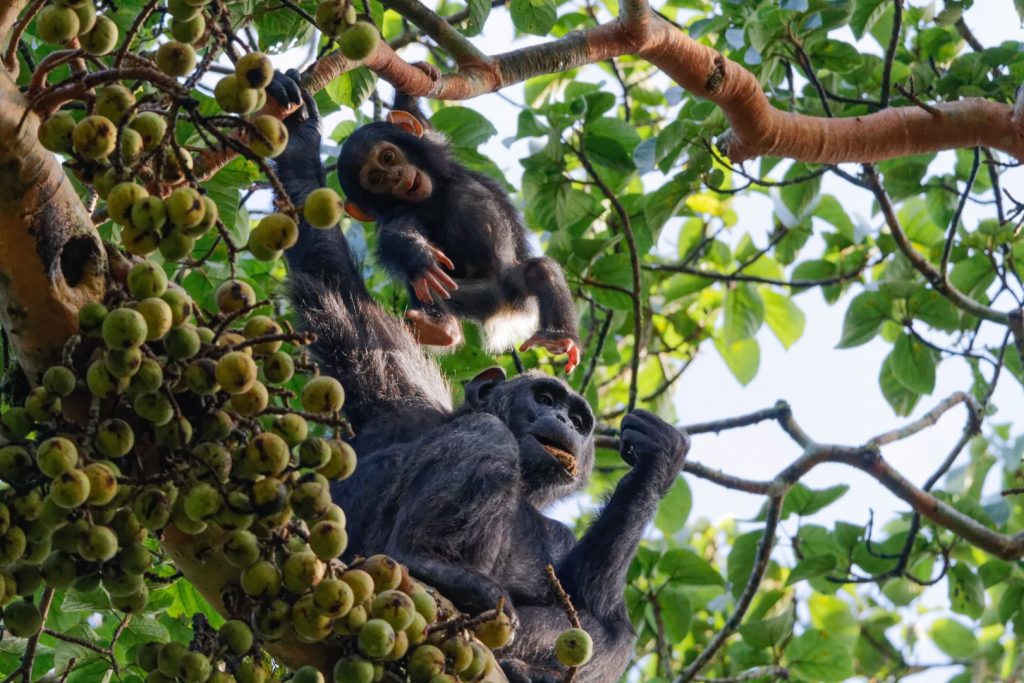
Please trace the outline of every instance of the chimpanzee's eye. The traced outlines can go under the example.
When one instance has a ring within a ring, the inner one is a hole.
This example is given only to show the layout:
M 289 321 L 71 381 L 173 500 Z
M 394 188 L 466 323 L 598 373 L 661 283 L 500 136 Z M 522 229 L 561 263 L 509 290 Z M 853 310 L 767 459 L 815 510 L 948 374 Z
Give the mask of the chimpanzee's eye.
M 395 161 L 395 154 L 393 150 L 388 149 L 381 152 L 380 159 L 382 163 L 390 165 Z
M 538 394 L 537 398 L 537 402 L 545 406 L 553 406 L 554 400 L 552 396 L 549 393 L 543 392 Z
M 577 431 L 582 432 L 583 430 L 583 421 L 581 417 L 577 414 L 573 413 L 570 418 L 574 426 Z
M 369 182 L 373 185 L 379 185 L 383 180 L 383 175 L 379 172 L 372 172 L 369 177 Z

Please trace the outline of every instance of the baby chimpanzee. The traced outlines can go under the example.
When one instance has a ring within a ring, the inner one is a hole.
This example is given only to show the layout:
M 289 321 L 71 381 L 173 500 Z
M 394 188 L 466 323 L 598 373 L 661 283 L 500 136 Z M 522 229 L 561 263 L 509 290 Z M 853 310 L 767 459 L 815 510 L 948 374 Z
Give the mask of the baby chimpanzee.
M 413 308 L 406 314 L 420 343 L 450 348 L 461 341 L 460 318 L 474 320 L 483 324 L 488 350 L 502 352 L 530 333 L 520 350 L 538 346 L 567 355 L 566 372 L 578 366 L 581 354 L 573 299 L 560 266 L 549 258 L 529 256 L 526 227 L 498 183 L 457 163 L 442 135 L 426 131 L 417 117 L 405 111 L 393 111 L 386 121 L 363 125 L 344 142 L 338 164 L 339 181 L 347 197 L 346 209 L 357 219 L 378 222 L 378 258 L 392 275 L 409 283 Z

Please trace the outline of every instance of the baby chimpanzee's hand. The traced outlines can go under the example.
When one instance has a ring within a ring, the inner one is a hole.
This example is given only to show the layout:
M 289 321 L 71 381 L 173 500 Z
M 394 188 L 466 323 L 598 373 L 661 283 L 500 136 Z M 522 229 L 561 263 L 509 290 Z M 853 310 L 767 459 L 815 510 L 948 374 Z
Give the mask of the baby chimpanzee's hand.
M 434 263 L 423 273 L 412 280 L 411 284 L 418 300 L 425 304 L 432 304 L 435 296 L 445 300 L 450 298 L 450 292 L 458 288 L 457 284 L 442 268 L 453 270 L 455 265 L 441 250 L 434 247 L 430 247 Z

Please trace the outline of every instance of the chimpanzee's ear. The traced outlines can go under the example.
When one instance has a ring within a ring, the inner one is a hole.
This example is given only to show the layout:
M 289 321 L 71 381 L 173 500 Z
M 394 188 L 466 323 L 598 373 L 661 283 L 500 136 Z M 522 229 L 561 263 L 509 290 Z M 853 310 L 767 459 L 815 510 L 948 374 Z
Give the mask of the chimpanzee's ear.
M 386 120 L 390 123 L 399 127 L 411 134 L 417 137 L 422 137 L 424 133 L 424 129 L 422 123 L 412 114 L 408 112 L 400 110 L 393 110 L 387 114 Z
M 465 400 L 473 409 L 477 409 L 481 407 L 487 395 L 491 390 L 505 381 L 506 375 L 503 369 L 499 367 L 491 367 L 479 373 L 464 386 Z
M 347 200 L 344 204 L 344 208 L 347 214 L 356 220 L 363 222 L 373 222 L 375 221 L 374 217 L 353 202 Z

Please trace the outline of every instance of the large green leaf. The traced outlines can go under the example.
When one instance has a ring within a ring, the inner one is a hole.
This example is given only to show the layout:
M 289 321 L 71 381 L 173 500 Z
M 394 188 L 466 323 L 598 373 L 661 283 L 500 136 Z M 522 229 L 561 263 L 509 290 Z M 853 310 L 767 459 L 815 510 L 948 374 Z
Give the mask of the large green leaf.
M 719 572 L 712 567 L 710 563 L 691 550 L 684 548 L 680 548 L 667 551 L 657 563 L 657 571 L 668 577 L 670 581 L 676 581 L 689 585 L 723 585 L 724 581 Z
M 553 0 L 511 0 L 510 10 L 513 23 L 517 29 L 525 33 L 541 36 L 547 35 L 551 30 L 557 20 L 556 6 Z
M 741 283 L 727 290 L 724 303 L 725 314 L 723 330 L 723 343 L 732 344 L 753 337 L 761 326 L 765 316 L 764 306 L 760 296 L 754 287 L 745 283 Z
M 980 578 L 967 563 L 958 562 L 953 564 L 948 574 L 948 592 L 951 608 L 955 612 L 977 620 L 982 614 L 985 607 L 985 590 Z
M 669 582 L 658 591 L 657 600 L 660 609 L 666 636 L 670 642 L 681 642 L 687 637 L 692 620 L 693 610 L 687 591 L 685 582 Z
M 887 293 L 880 291 L 866 291 L 854 298 L 847 310 L 844 320 L 842 336 L 836 348 L 849 348 L 861 345 L 871 340 L 877 333 L 883 322 L 890 318 L 892 309 L 892 300 Z
M 936 376 L 936 369 L 933 351 L 911 336 L 904 334 L 898 338 L 894 347 L 889 365 L 894 377 L 905 387 L 909 390 L 921 394 L 930 394 L 934 391 Z
M 470 108 L 457 106 L 449 106 L 438 111 L 431 117 L 430 124 L 448 136 L 454 145 L 461 147 L 476 148 L 498 133 L 492 123 L 480 113 Z
M 929 630 L 929 634 L 937 647 L 946 654 L 955 659 L 965 660 L 975 655 L 978 650 L 978 641 L 972 629 L 951 618 L 939 618 L 934 621 Z
M 822 630 L 810 629 L 790 641 L 785 650 L 787 666 L 799 679 L 807 681 L 820 681 L 826 683 L 838 683 L 852 677 L 854 673 L 853 660 L 848 644 Z
M 879 377 L 879 384 L 884 396 L 896 415 L 905 416 L 910 414 L 920 398 L 921 394 L 909 389 L 897 379 L 892 369 L 892 360 L 894 352 L 891 352 L 883 362 Z
M 667 536 L 672 536 L 683 528 L 692 508 L 692 494 L 689 486 L 684 478 L 678 477 L 659 504 L 655 519 L 655 526 Z
M 764 530 L 755 530 L 744 534 L 736 538 L 729 553 L 727 563 L 727 577 L 731 593 L 736 597 L 741 594 L 753 570 L 758 546 L 764 535 Z
M 766 287 L 762 287 L 758 290 L 764 306 L 764 320 L 784 348 L 788 349 L 802 336 L 805 328 L 806 320 L 802 311 L 791 299 Z
M 746 339 L 730 344 L 716 338 L 714 344 L 716 349 L 736 379 L 743 385 L 749 384 L 757 374 L 760 361 L 760 347 L 756 339 Z

